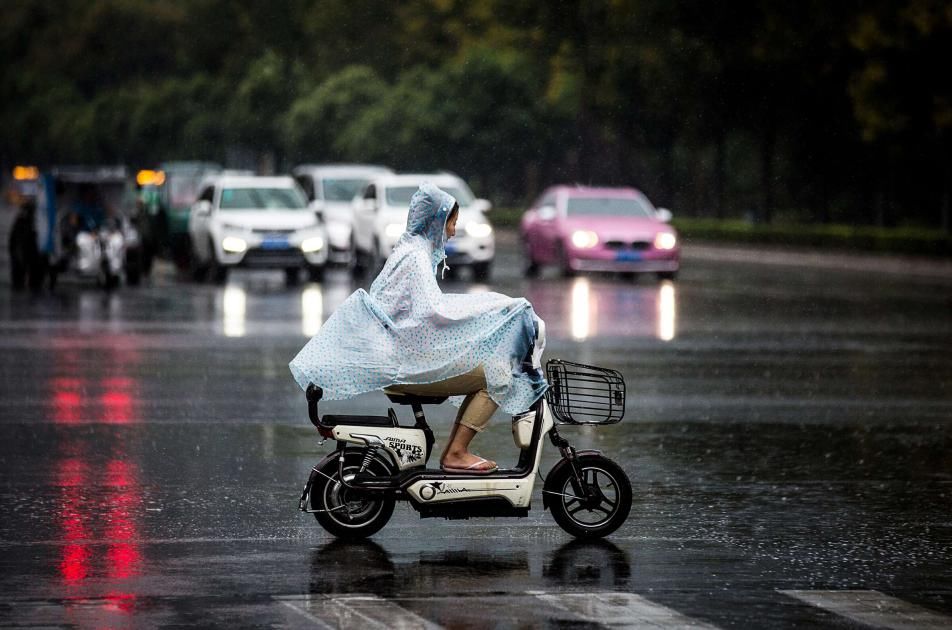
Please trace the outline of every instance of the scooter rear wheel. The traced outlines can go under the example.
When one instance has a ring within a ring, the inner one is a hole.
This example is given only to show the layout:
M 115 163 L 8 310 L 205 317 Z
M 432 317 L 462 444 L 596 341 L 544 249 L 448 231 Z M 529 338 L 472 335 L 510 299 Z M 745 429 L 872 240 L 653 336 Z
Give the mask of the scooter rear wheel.
M 389 520 L 393 512 L 395 504 L 394 499 L 381 493 L 362 492 L 348 488 L 341 482 L 338 458 L 331 459 L 320 469 L 311 490 L 311 509 L 320 511 L 315 513 L 315 518 L 326 531 L 340 538 L 355 539 L 368 537 L 380 530 Z M 363 458 L 362 453 L 355 450 L 346 454 L 343 469 L 344 479 L 349 480 L 358 472 Z M 377 476 L 388 476 L 392 473 L 380 460 L 373 459 L 365 472 Z
M 546 480 L 546 488 L 556 496 L 552 496 L 551 511 L 554 519 L 565 531 L 579 538 L 599 538 L 609 535 L 624 523 L 630 512 L 632 501 L 632 491 L 630 481 L 621 467 L 609 459 L 599 455 L 583 455 L 578 458 L 578 465 L 582 482 L 588 489 L 589 499 L 581 498 L 581 489 L 577 488 L 571 465 L 561 466 L 551 474 L 556 476 Z

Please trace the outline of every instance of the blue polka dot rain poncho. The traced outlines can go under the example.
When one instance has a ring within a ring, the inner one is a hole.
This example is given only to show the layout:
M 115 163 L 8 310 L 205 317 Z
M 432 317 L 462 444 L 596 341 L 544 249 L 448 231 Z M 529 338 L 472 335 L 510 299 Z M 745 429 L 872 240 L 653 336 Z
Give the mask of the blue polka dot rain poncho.
M 445 224 L 457 200 L 431 183 L 425 183 L 412 195 L 406 229 L 368 293 L 361 288 L 348 297 L 290 363 L 291 373 L 303 390 L 312 382 L 324 389 L 324 400 L 339 400 L 398 384 L 423 384 L 441 381 L 469 372 L 482 364 L 486 377 L 488 394 L 505 413 L 516 414 L 530 407 L 548 387 L 540 372 L 524 361 L 533 346 L 537 320 L 529 301 L 496 293 L 464 294 L 443 294 L 436 280 L 437 265 L 445 262 Z M 451 401 L 459 406 L 463 397 L 454 397 Z M 539 356 L 542 348 L 536 346 L 534 355 Z

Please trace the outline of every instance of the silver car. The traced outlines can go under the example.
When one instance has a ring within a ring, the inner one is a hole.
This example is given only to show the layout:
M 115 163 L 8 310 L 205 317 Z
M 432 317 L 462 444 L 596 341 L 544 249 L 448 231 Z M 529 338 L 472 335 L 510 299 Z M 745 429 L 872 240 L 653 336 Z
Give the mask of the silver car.
M 358 265 L 373 272 L 382 265 L 405 230 L 410 199 L 421 183 L 427 180 L 457 198 L 460 209 L 457 236 L 446 243 L 447 264 L 454 271 L 460 267 L 469 267 L 475 280 L 485 280 L 489 278 L 495 253 L 495 232 L 484 214 L 492 207 L 488 200 L 476 198 L 464 180 L 452 173 L 442 172 L 427 174 L 398 174 L 382 175 L 372 180 L 354 200 L 355 233 L 354 238 L 357 247 Z
M 390 169 L 382 166 L 354 164 L 307 164 L 298 166 L 292 170 L 292 174 L 305 193 L 311 208 L 323 215 L 329 241 L 328 262 L 352 267 L 356 259 L 353 235 L 354 219 L 352 200 L 365 186 L 369 181 L 379 176 L 392 173 Z

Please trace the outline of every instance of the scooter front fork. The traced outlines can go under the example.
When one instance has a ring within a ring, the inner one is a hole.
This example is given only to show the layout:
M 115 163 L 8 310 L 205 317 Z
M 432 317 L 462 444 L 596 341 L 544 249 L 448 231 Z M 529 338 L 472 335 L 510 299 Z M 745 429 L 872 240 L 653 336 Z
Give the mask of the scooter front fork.
M 576 496 L 582 499 L 591 499 L 591 493 L 590 488 L 584 482 L 575 449 L 569 442 L 558 434 L 554 426 L 550 431 L 549 435 L 553 445 L 559 449 L 561 455 L 570 465 L 572 472 L 572 486 Z

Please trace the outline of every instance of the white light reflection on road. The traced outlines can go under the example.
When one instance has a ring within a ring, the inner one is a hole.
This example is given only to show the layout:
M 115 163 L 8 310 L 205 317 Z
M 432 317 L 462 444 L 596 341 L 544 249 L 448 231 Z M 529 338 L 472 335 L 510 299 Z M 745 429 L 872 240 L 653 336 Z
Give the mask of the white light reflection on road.
M 677 337 L 677 286 L 668 280 L 657 284 L 646 281 L 639 285 L 614 279 L 579 276 L 567 282 L 538 281 L 530 284 L 526 295 L 537 311 L 546 320 L 548 333 L 553 339 L 562 338 L 580 342 L 600 338 L 652 338 L 667 342 Z
M 657 334 L 658 338 L 664 341 L 669 341 L 673 340 L 676 334 L 676 293 L 674 284 L 670 281 L 665 280 L 661 284 L 658 290 L 657 307 L 658 315 L 658 330 Z
M 84 290 L 80 293 L 78 306 L 80 330 L 84 332 L 103 331 L 103 322 L 108 322 L 107 330 L 118 333 L 122 331 L 122 306 L 121 299 L 118 294 L 113 292 L 105 293 L 100 289 L 94 290 Z
M 592 330 L 592 322 L 597 319 L 597 302 L 591 298 L 589 279 L 580 277 L 574 280 L 571 293 L 570 328 L 573 339 L 581 341 L 586 339 L 591 335 L 597 334 L 596 330 Z
M 244 337 L 246 333 L 246 292 L 242 287 L 235 285 L 229 285 L 223 290 L 222 303 L 223 331 L 226 337 Z
M 301 301 L 302 323 L 302 332 L 305 336 L 310 337 L 316 334 L 321 327 L 323 320 L 323 294 L 321 288 L 317 287 L 309 286 L 302 292 Z

